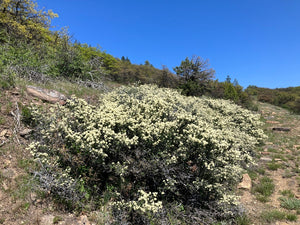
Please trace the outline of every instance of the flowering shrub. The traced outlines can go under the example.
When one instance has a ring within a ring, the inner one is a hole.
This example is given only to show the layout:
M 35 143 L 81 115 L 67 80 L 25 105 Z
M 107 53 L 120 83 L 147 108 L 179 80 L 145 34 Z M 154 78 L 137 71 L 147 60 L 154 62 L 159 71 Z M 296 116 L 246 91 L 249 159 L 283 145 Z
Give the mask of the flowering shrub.
M 37 130 L 40 135 L 37 143 L 33 144 L 30 148 L 35 158 L 46 164 L 56 165 L 68 176 L 76 180 L 82 179 L 87 190 L 95 196 L 101 194 L 107 185 L 114 186 L 118 196 L 115 200 L 142 212 L 159 210 L 165 202 L 175 201 L 195 207 L 202 207 L 204 202 L 213 201 L 222 206 L 236 203 L 236 198 L 233 192 L 234 185 L 239 181 L 243 167 L 253 163 L 253 147 L 263 140 L 264 136 L 263 132 L 260 128 L 260 116 L 229 102 L 225 100 L 214 100 L 206 98 L 186 97 L 171 89 L 162 89 L 155 86 L 144 85 L 137 87 L 122 87 L 110 93 L 104 94 L 97 106 L 90 105 L 85 101 L 74 97 L 63 106 L 57 105 L 48 112 L 34 110 L 33 115 L 38 124 Z

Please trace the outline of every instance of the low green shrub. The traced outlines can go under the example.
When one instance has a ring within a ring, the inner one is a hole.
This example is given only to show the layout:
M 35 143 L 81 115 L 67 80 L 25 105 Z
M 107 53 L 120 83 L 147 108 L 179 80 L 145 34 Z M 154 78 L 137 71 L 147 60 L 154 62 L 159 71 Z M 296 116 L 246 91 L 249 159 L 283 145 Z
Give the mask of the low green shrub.
M 41 165 L 43 172 L 36 172 L 36 176 L 43 183 L 43 187 L 69 200 L 74 193 L 80 193 L 89 198 L 100 196 L 107 187 L 114 187 L 115 195 L 113 202 L 114 208 L 129 212 L 138 212 L 142 214 L 156 214 L 163 210 L 164 204 L 176 201 L 184 207 L 200 208 L 205 206 L 208 202 L 214 203 L 215 208 L 233 213 L 236 202 L 236 197 L 232 190 L 240 179 L 243 168 L 253 163 L 254 146 L 260 143 L 265 136 L 260 128 L 260 116 L 231 103 L 225 100 L 215 100 L 204 98 L 186 97 L 173 90 L 167 89 L 161 89 L 155 86 L 144 85 L 139 87 L 122 87 L 110 93 L 104 94 L 97 106 L 90 105 L 85 101 L 74 97 L 63 106 L 58 105 L 46 112 L 33 109 L 32 114 L 37 124 L 36 131 L 37 141 L 31 144 L 29 148 L 34 157 Z M 82 199 L 82 195 L 77 194 L 78 200 Z
M 287 198 L 281 197 L 280 199 L 279 197 L 281 207 L 291 210 L 296 210 L 300 209 L 300 200 L 295 198 Z
M 15 71 L 11 70 L 13 69 L 9 67 L 5 67 L 5 68 L 2 72 L 0 67 L 0 89 L 6 90 L 12 88 L 14 88 L 16 83 L 16 75 Z
M 260 201 L 263 202 L 267 202 L 269 197 L 270 197 L 273 192 L 274 192 L 275 186 L 272 179 L 268 177 L 265 176 L 260 179 L 258 184 L 256 184 L 253 188 L 253 192 L 259 194 L 255 197 Z
M 295 194 L 290 190 L 284 190 L 279 192 L 284 196 L 285 196 L 289 198 L 294 198 L 295 196 Z
M 277 163 L 274 161 L 273 161 L 269 163 L 268 162 L 267 167 L 268 169 L 274 171 L 282 167 L 282 165 L 278 163 Z
M 273 222 L 283 220 L 296 221 L 297 219 L 297 215 L 283 212 L 281 211 L 275 210 L 271 210 L 273 211 L 266 211 L 261 214 L 261 218 L 265 221 L 270 223 Z

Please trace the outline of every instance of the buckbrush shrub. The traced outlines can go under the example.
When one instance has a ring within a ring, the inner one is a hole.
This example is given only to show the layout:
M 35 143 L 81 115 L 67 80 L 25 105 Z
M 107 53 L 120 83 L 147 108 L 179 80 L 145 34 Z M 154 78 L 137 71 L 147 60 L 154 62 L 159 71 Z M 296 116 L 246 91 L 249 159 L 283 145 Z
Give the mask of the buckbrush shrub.
M 216 202 L 221 207 L 228 209 L 228 205 L 236 204 L 237 197 L 233 194 L 234 185 L 240 180 L 243 167 L 253 164 L 253 148 L 264 139 L 259 115 L 224 100 L 182 96 L 175 90 L 159 88 L 151 85 L 122 87 L 102 96 L 97 106 L 90 105 L 84 100 L 73 97 L 63 106 L 57 105 L 47 112 L 33 110 L 32 114 L 36 121 L 37 142 L 32 144 L 29 148 L 36 159 L 45 164 L 58 167 L 63 171 L 64 177 L 69 177 L 73 180 L 83 180 L 87 191 L 95 196 L 99 196 L 108 185 L 116 187 L 118 194 L 114 200 L 116 205 L 121 203 L 136 211 L 155 213 L 161 209 L 165 203 L 175 201 L 185 205 L 201 208 L 208 201 Z

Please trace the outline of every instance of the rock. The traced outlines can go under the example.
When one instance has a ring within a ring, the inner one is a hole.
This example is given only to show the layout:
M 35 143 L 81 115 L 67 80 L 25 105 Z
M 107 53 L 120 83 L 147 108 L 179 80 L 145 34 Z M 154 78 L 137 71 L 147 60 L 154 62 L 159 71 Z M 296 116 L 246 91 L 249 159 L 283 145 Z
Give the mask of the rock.
M 266 121 L 266 123 L 273 124 L 279 124 L 279 122 L 277 121 Z
M 79 225 L 90 225 L 90 223 L 86 215 L 82 215 L 80 218 Z
M 2 185 L 3 190 L 6 191 L 9 189 L 9 188 L 6 183 L 7 182 L 3 182 Z
M 7 131 L 8 130 L 2 130 L 0 134 L 0 137 L 4 137 L 6 135 Z
M 263 155 L 269 155 L 271 153 L 269 152 L 259 152 Z
M 65 104 L 67 99 L 66 96 L 65 96 L 59 92 L 54 90 L 50 90 L 42 88 L 31 86 L 27 86 L 27 92 L 33 96 L 45 101 L 52 103 L 56 103 L 58 102 L 62 105 L 64 105 Z
M 1 131 L 0 136 L 1 137 L 8 137 L 12 136 L 12 132 L 10 130 L 6 129 L 5 129 Z
M 291 150 L 287 149 L 286 148 L 285 152 L 291 154 L 293 152 Z
M 5 137 L 11 137 L 12 135 L 12 131 L 11 130 L 7 130 L 6 135 L 5 133 Z
M 274 160 L 275 162 L 279 162 L 283 160 L 279 158 L 275 158 Z
M 273 131 L 283 131 L 287 132 L 291 131 L 291 128 L 277 127 L 272 128 Z
M 19 132 L 21 133 L 19 133 L 21 137 L 24 137 L 30 134 L 33 130 L 31 129 L 26 128 L 21 131 Z
M 245 189 L 250 191 L 252 186 L 251 181 L 251 179 L 248 174 L 243 174 L 242 182 L 238 184 L 238 188 L 241 189 Z
M 267 162 L 271 162 L 273 160 L 271 158 L 263 157 L 261 157 L 260 160 L 263 161 Z

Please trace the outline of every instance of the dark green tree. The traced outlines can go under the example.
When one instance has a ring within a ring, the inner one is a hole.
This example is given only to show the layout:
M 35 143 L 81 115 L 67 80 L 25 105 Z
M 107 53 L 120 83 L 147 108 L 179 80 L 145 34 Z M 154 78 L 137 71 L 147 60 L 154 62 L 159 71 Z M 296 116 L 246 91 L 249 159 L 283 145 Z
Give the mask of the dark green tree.
M 231 77 L 228 75 L 227 74 L 226 81 L 224 82 L 231 83 Z
M 180 66 L 173 68 L 175 72 L 181 81 L 181 88 L 183 89 L 183 93 L 187 95 L 203 95 L 205 91 L 207 88 L 209 81 L 211 81 L 214 77 L 215 72 L 213 69 L 209 68 L 208 60 L 203 60 L 201 57 L 197 56 L 193 56 L 190 60 L 187 56 L 187 58 L 181 62 Z
M 209 64 L 208 65 L 208 60 L 204 60 L 200 57 L 198 56 L 194 56 L 190 59 L 188 57 L 183 61 L 181 62 L 180 66 L 175 67 L 174 70 L 178 76 L 182 78 L 187 81 L 191 80 L 192 81 L 200 81 L 198 82 L 203 83 L 207 82 L 213 78 L 214 78 L 215 71 L 212 69 L 208 68 Z
M 224 98 L 227 99 L 234 100 L 232 101 L 237 102 L 239 98 L 238 93 L 236 89 L 233 85 L 232 83 L 228 83 L 227 80 L 224 84 Z

